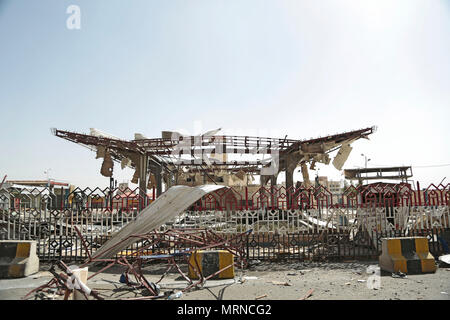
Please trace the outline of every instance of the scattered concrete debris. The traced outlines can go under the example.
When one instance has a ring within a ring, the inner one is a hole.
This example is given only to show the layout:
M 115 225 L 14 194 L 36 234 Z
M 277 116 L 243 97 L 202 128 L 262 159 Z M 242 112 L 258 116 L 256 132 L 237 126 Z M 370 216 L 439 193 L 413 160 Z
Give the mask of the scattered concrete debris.
M 176 292 L 170 295 L 169 295 L 167 299 L 170 300 L 178 299 L 179 298 L 183 295 L 182 291 L 176 291 Z
M 287 282 L 274 281 L 271 281 L 267 283 L 271 283 L 275 285 L 290 286 L 291 286 L 291 284 Z
M 392 278 L 407 278 L 407 275 L 403 273 L 400 271 L 399 271 L 395 273 L 392 273 Z
M 369 274 L 380 273 L 380 267 L 377 265 L 371 265 L 366 269 L 366 273 Z

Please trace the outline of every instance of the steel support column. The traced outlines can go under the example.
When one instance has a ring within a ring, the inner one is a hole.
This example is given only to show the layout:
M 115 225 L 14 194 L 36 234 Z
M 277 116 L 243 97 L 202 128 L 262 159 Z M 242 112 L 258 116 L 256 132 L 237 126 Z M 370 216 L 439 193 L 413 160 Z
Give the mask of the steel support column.
M 140 155 L 139 158 L 139 181 L 140 195 L 141 199 L 143 199 L 144 203 L 143 203 L 145 207 L 147 204 L 147 177 L 148 177 L 147 173 L 148 169 L 148 156 L 146 155 Z

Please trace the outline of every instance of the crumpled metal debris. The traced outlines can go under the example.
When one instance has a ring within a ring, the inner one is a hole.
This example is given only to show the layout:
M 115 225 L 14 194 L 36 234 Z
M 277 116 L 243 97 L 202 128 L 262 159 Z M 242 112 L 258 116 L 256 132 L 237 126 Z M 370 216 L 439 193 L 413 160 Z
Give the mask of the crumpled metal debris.
M 403 273 L 400 271 L 399 271 L 395 273 L 392 273 L 392 278 L 407 278 L 407 275 Z

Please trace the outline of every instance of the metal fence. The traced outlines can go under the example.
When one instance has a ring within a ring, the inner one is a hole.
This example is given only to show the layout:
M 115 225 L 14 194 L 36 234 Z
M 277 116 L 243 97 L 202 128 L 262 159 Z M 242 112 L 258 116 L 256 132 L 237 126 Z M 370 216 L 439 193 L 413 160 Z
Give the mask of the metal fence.
M 381 236 L 399 236 L 424 235 L 430 238 L 430 248 L 437 254 L 442 252 L 442 245 L 438 238 L 442 231 L 450 229 L 450 185 L 432 185 L 419 191 L 413 190 L 408 184 L 385 185 L 375 185 L 357 188 L 351 187 L 339 194 L 334 194 L 322 186 L 307 189 L 263 188 L 229 188 L 219 190 L 204 197 L 185 212 L 162 226 L 159 230 L 193 228 L 208 228 L 228 236 L 252 229 L 252 234 L 245 240 L 249 259 L 336 259 L 376 257 L 379 253 Z M 87 255 L 74 229 L 75 225 L 82 232 L 92 253 L 101 246 L 112 234 L 137 217 L 143 209 L 154 200 L 154 191 L 147 195 L 138 189 L 130 190 L 90 188 L 71 190 L 44 188 L 2 188 L 0 192 L 0 239 L 29 239 L 38 241 L 38 255 L 43 260 L 84 260 Z M 142 244 L 138 243 L 126 250 L 127 254 Z M 154 252 L 162 252 L 165 248 L 154 248 Z
M 263 208 L 272 209 L 305 209 L 338 208 L 400 207 L 429 206 L 448 206 L 450 202 L 450 184 L 444 185 L 430 184 L 427 188 L 421 189 L 418 182 L 416 191 L 411 185 L 406 183 L 394 184 L 376 183 L 370 185 L 357 187 L 351 186 L 339 192 L 332 192 L 327 188 L 320 185 L 316 187 L 302 188 L 291 187 L 287 189 L 283 186 L 279 186 L 252 188 L 246 187 L 221 189 L 210 194 L 197 202 L 194 206 L 196 211 L 229 209 L 238 210 L 255 210 Z
M 419 236 L 428 237 L 430 252 L 436 257 L 446 252 L 444 238 L 448 239 L 450 229 L 438 228 L 434 228 L 429 230 L 411 230 L 409 233 L 402 230 L 393 230 L 384 232 L 370 231 L 359 232 L 353 235 L 348 233 L 331 233 L 327 231 L 323 233 L 314 233 L 270 234 L 253 234 L 248 237 L 247 250 L 248 257 L 251 259 L 280 261 L 280 260 L 317 261 L 334 261 L 370 259 L 377 259 L 381 253 L 381 239 L 391 237 L 404 237 Z

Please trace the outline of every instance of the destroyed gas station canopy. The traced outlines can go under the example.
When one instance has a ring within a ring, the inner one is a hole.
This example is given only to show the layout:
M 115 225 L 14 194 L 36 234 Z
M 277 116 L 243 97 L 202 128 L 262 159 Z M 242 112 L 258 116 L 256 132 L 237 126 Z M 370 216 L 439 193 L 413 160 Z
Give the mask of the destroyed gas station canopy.
M 139 183 L 139 187 L 144 190 L 151 186 L 156 186 L 157 194 L 161 194 L 163 180 L 167 187 L 180 184 L 189 185 L 223 182 L 224 178 L 246 181 L 256 175 L 261 176 L 261 185 L 265 185 L 269 180 L 274 185 L 279 172 L 286 172 L 286 188 L 293 186 L 293 174 L 296 167 L 301 166 L 305 187 L 310 185 L 307 164 L 313 170 L 316 163 L 329 164 L 331 160 L 329 154 L 334 151 L 339 150 L 331 164 L 340 171 L 352 150 L 351 143 L 361 138 L 366 138 L 375 131 L 377 127 L 372 127 L 306 140 L 261 137 L 217 135 L 219 129 L 210 131 L 202 135 L 192 136 L 184 136 L 176 132 L 162 131 L 162 138 L 148 138 L 136 132 L 134 140 L 125 140 L 106 134 L 94 129 L 88 134 L 52 129 L 52 133 L 56 136 L 84 146 L 96 152 L 96 158 L 104 158 L 101 170 L 102 175 L 112 178 L 113 168 L 113 161 L 120 162 L 122 169 L 128 167 L 136 169 L 131 183 Z

